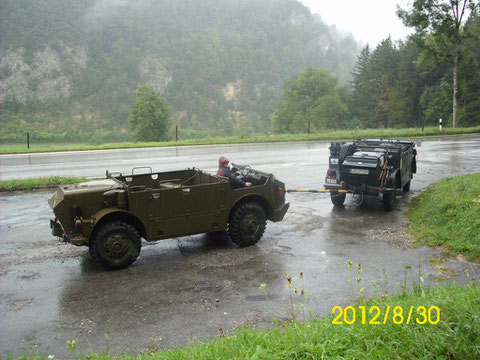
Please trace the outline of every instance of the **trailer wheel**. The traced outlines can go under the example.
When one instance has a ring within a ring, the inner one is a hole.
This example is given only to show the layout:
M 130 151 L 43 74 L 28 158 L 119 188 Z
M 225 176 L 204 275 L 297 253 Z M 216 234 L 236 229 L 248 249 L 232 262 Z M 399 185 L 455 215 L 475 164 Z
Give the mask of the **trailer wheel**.
M 337 191 L 330 191 L 331 200 L 334 206 L 343 206 L 344 203 L 346 198 L 346 193 L 340 193 Z
M 383 195 L 383 209 L 386 211 L 392 211 L 396 202 L 396 184 L 394 180 L 393 185 L 393 189 L 392 191 L 384 192 Z
M 245 202 L 233 210 L 230 216 L 228 228 L 228 232 L 229 236 L 234 243 L 241 247 L 251 246 L 258 242 L 263 235 L 266 227 L 266 216 L 264 208 L 256 202 Z
M 120 221 L 113 221 L 105 224 L 98 229 L 92 238 L 90 245 L 90 252 L 94 260 L 103 267 L 110 270 L 115 270 L 125 268 L 132 264 L 139 255 L 141 247 L 141 238 L 137 230 L 130 224 Z
M 411 181 L 410 179 L 403 187 L 403 192 L 406 192 L 410 191 Z

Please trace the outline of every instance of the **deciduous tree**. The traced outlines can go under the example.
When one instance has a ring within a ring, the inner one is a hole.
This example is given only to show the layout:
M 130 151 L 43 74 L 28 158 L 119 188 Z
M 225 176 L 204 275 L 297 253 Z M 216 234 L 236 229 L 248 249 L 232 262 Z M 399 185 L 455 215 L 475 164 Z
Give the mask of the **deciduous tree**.
M 151 85 L 141 85 L 135 93 L 138 98 L 132 109 L 132 113 L 129 119 L 132 130 L 136 130 L 136 134 L 137 140 L 144 141 L 157 141 L 166 140 L 168 137 L 168 131 L 171 121 L 169 113 L 168 104 L 159 94 L 155 92 Z
M 341 97 L 341 90 L 338 86 L 338 81 L 336 77 L 325 70 L 318 68 L 310 67 L 302 71 L 301 75 L 296 75 L 289 79 L 284 85 L 284 91 L 283 102 L 279 103 L 273 115 L 274 123 L 278 131 L 283 132 L 303 132 L 310 133 L 321 129 L 332 128 L 343 128 L 348 112 L 347 106 L 343 101 Z

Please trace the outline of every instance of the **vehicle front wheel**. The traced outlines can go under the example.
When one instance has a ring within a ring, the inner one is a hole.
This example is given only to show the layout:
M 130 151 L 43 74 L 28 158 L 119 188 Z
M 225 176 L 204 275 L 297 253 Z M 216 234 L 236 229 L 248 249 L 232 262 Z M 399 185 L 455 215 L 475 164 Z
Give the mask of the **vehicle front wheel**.
M 346 193 L 340 193 L 337 191 L 330 191 L 331 200 L 334 206 L 343 206 L 344 203 L 346 198 Z
M 90 252 L 93 258 L 98 264 L 107 269 L 114 270 L 125 268 L 132 264 L 139 255 L 141 247 L 141 238 L 137 230 L 130 224 L 120 221 L 113 221 L 105 224 L 100 227 L 92 237 L 90 245 Z
M 261 205 L 256 202 L 245 202 L 234 209 L 230 216 L 229 220 L 228 233 L 231 240 L 240 247 L 244 247 L 253 245 L 258 242 L 263 235 L 266 225 L 266 216 L 265 211 Z

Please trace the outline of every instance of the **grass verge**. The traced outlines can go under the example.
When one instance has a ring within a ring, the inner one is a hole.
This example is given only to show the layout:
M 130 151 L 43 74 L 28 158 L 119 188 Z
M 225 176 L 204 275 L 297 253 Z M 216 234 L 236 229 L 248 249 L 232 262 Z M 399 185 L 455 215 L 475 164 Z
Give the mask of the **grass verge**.
M 412 232 L 418 244 L 434 246 L 444 246 L 457 254 L 461 254 L 471 261 L 480 262 L 480 173 L 444 179 L 434 184 L 413 200 L 407 213 L 410 223 Z
M 43 188 L 52 186 L 61 185 L 71 184 L 83 182 L 88 180 L 86 178 L 66 177 L 41 177 L 39 178 L 19 179 L 0 181 L 0 192 L 20 190 L 30 190 L 38 188 Z
M 238 136 L 232 137 L 216 137 L 201 139 L 193 139 L 176 141 L 156 142 L 136 142 L 108 143 L 99 145 L 79 144 L 31 144 L 30 149 L 26 149 L 26 144 L 0 144 L 0 154 L 17 153 L 51 152 L 60 151 L 93 150 L 128 148 L 181 146 L 200 145 L 229 144 L 252 143 L 281 142 L 304 141 L 336 140 L 353 139 L 359 137 L 379 137 L 388 138 L 411 137 L 480 133 L 480 126 L 467 128 L 444 128 L 441 133 L 436 126 L 427 128 L 422 133 L 421 129 L 414 128 L 404 129 L 378 129 L 329 131 L 315 134 L 284 134 L 254 135 L 243 137 Z
M 362 303 L 366 308 L 366 324 L 362 324 L 359 306 L 355 308 L 357 316 L 353 324 L 332 325 L 333 316 L 301 323 L 296 322 L 268 330 L 240 329 L 231 336 L 223 336 L 208 342 L 199 342 L 184 348 L 133 355 L 125 354 L 111 357 L 108 352 L 97 354 L 82 354 L 76 347 L 71 347 L 75 359 L 118 359 L 139 360 L 146 359 L 314 359 L 476 359 L 480 358 L 480 323 L 477 318 L 480 313 L 480 286 L 472 284 L 463 286 L 452 285 L 394 297 L 386 300 L 370 299 Z M 378 325 L 368 324 L 377 311 L 369 312 L 371 306 L 378 306 L 381 314 Z M 402 307 L 405 316 L 395 318 L 399 324 L 394 324 L 392 316 L 395 307 Z M 434 305 L 439 309 L 440 317 L 438 323 L 434 324 L 437 320 L 437 311 L 429 311 Z M 412 306 L 413 310 L 409 324 L 407 324 L 407 313 Z M 389 316 L 383 325 L 387 306 L 390 306 Z M 422 314 L 422 305 L 426 310 L 425 318 Z M 351 313 L 347 319 L 351 319 Z

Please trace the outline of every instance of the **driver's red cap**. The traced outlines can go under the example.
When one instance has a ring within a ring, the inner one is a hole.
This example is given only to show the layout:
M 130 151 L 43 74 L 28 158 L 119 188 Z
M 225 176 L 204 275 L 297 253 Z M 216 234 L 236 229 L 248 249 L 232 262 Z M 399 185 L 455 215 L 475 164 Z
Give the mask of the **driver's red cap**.
M 228 164 L 229 162 L 229 161 L 225 156 L 224 158 L 223 156 L 219 158 L 219 165 L 221 165 Z

